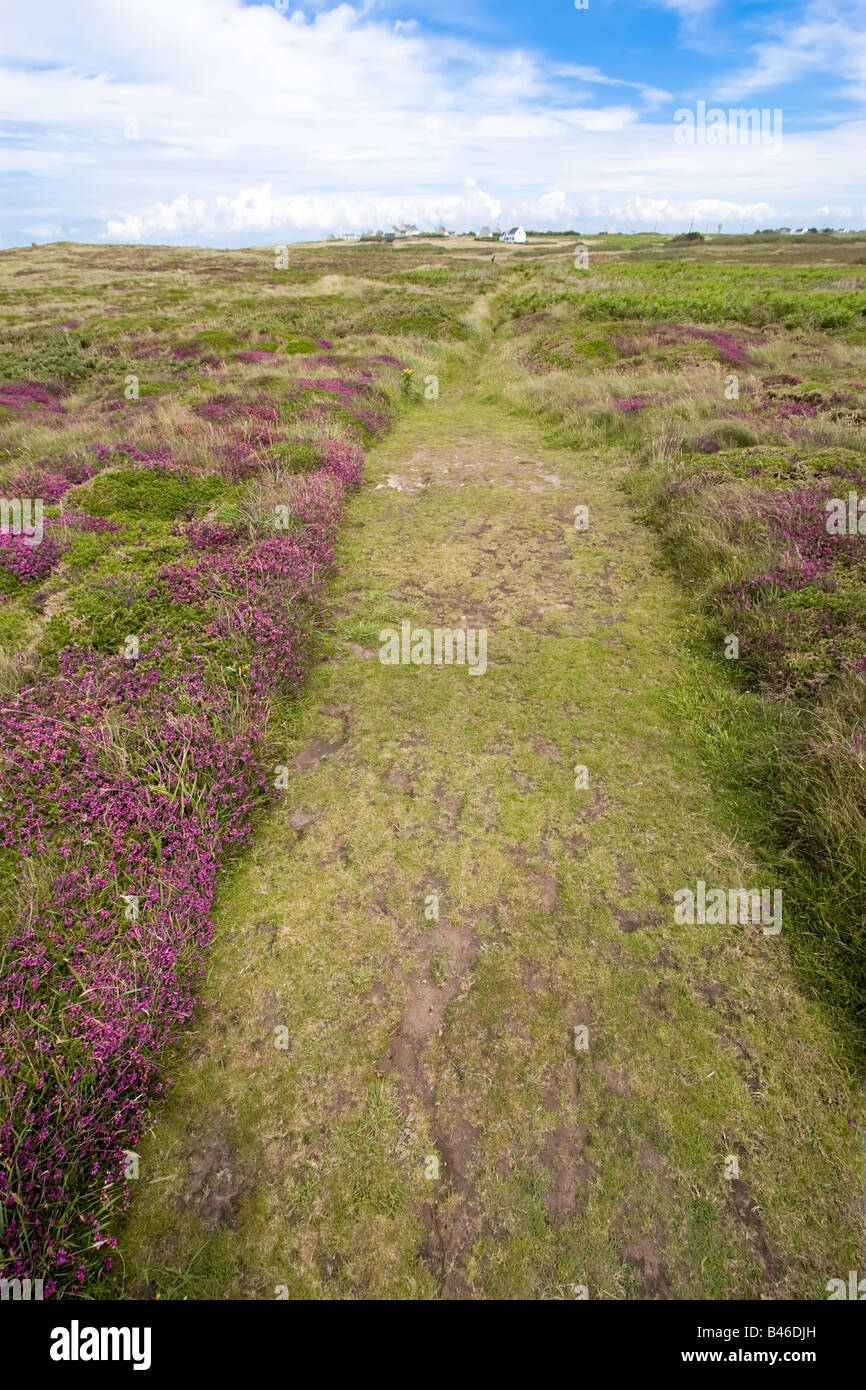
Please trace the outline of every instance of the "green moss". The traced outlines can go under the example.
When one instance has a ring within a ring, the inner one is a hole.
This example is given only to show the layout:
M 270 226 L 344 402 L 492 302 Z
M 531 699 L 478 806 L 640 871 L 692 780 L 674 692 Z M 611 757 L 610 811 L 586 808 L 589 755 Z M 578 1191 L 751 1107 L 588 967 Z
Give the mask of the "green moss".
M 197 335 L 198 341 L 213 352 L 227 354 L 241 349 L 244 345 L 236 334 L 224 329 L 220 328 L 202 330 Z
M 31 379 L 48 382 L 60 382 L 70 386 L 85 381 L 95 373 L 112 369 L 110 359 L 104 358 L 92 348 L 90 338 L 68 331 L 52 329 L 32 328 L 10 335 L 0 346 L 0 379 L 11 380 Z
M 10 601 L 0 605 L 0 646 L 7 652 L 13 651 L 26 641 L 33 624 L 33 615 L 25 603 L 10 597 Z M 0 571 L 0 579 L 4 572 Z
M 23 582 L 15 575 L 0 566 L 0 594 L 15 599 L 33 591 L 38 585 L 39 581 Z
M 79 531 L 74 534 L 68 547 L 64 553 L 63 560 L 65 568 L 71 572 L 78 570 L 90 571 L 99 565 L 106 552 L 106 545 L 111 543 L 104 532 L 91 532 Z
M 224 494 L 227 484 L 219 475 L 183 476 L 154 468 L 126 468 L 99 475 L 82 498 L 85 508 L 90 515 L 123 520 L 147 516 L 164 520 L 193 516 L 206 510 Z
M 281 441 L 269 447 L 264 451 L 267 457 L 271 459 L 282 467 L 296 472 L 308 472 L 317 466 L 321 460 L 321 450 L 317 445 L 287 441 Z

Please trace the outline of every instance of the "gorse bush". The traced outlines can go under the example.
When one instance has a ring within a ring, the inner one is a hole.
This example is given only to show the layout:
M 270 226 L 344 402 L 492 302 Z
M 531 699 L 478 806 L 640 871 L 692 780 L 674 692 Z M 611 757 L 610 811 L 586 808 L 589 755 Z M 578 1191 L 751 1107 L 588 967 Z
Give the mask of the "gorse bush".
M 11 335 L 0 346 L 0 380 L 7 382 L 32 379 L 71 387 L 106 369 L 109 364 L 94 347 L 89 336 L 63 329 L 31 330 Z

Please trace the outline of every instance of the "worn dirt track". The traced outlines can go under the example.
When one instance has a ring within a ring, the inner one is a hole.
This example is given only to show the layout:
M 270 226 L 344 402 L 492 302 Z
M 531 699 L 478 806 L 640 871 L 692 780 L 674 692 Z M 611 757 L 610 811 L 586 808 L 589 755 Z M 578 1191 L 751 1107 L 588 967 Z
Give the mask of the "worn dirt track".
M 534 428 L 486 401 L 472 380 L 407 418 L 370 458 L 364 490 L 349 508 L 333 599 L 329 653 L 310 685 L 288 762 L 291 784 L 227 886 L 218 913 L 206 1016 L 142 1154 L 141 1184 L 120 1251 L 125 1293 L 231 1298 L 513 1298 L 820 1297 L 823 1281 L 855 1259 L 858 1195 L 848 1119 L 855 1101 L 826 1024 L 798 988 L 783 942 L 752 928 L 675 926 L 671 895 L 698 878 L 747 885 L 754 866 L 669 701 L 684 673 L 677 643 L 685 606 L 654 566 L 653 540 L 632 517 L 617 484 L 623 459 L 545 448 Z M 408 619 L 414 628 L 486 628 L 488 669 L 384 665 L 378 659 L 379 631 Z M 838 1112 L 835 1146 L 818 1153 L 810 1137 L 827 1110 Z M 589 505 L 590 531 L 574 529 L 574 508 Z M 575 787 L 576 766 L 588 768 L 589 787 Z

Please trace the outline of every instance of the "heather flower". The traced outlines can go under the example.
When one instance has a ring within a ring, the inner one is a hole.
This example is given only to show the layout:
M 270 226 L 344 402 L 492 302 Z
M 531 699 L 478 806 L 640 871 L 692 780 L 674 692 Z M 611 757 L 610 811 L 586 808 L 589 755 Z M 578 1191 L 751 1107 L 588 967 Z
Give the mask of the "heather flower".
M 38 545 L 28 544 L 28 538 L 25 534 L 0 533 L 0 568 L 23 583 L 32 583 L 45 579 L 61 558 L 64 549 L 55 537 L 49 534 L 53 522 L 47 518 L 42 522 L 43 530 L 42 540 Z
M 143 450 L 125 443 L 117 445 L 117 451 L 125 455 L 128 460 L 141 463 L 148 467 L 175 473 L 182 471 L 182 466 L 173 457 L 170 450 L 166 447 L 148 450 Z
M 722 361 L 731 365 L 745 367 L 753 364 L 753 359 L 743 344 L 730 333 L 724 330 L 708 329 L 687 325 L 668 324 L 656 331 L 660 341 L 664 341 L 664 335 L 675 340 L 679 337 L 693 337 L 712 343 L 716 348 Z
M 173 529 L 173 534 L 184 534 L 190 545 L 197 550 L 214 550 L 237 542 L 242 533 L 242 528 L 225 526 L 222 522 L 196 521 L 189 523 L 181 532 L 178 528 Z
M 255 420 L 276 423 L 279 419 L 279 406 L 262 393 L 250 400 L 227 393 L 220 393 L 212 396 L 196 409 L 195 413 L 202 418 L 214 421 L 228 421 L 241 418 L 245 421 Z
M 67 528 L 91 533 L 104 532 L 117 533 L 124 529 L 123 523 L 85 513 L 71 513 L 63 512 L 60 519 Z
M 356 445 L 340 441 L 326 441 L 322 450 L 323 459 L 322 466 L 323 470 L 340 478 L 346 487 L 359 486 L 363 473 L 364 462 L 362 450 Z
M 58 400 L 55 392 L 37 382 L 29 381 L 0 386 L 0 405 L 5 405 L 17 410 L 44 409 L 50 413 L 67 413 L 65 408 Z
M 174 607 L 170 629 L 149 628 L 137 661 L 73 646 L 60 653 L 58 670 L 24 685 L 0 710 L 4 748 L 26 750 L 26 757 L 10 757 L 0 804 L 0 849 L 20 861 L 39 859 L 45 866 L 44 892 L 5 940 L 0 977 L 0 1204 L 0 1271 L 4 1277 L 44 1276 L 46 1297 L 78 1288 L 111 1261 L 113 1216 L 129 1202 L 123 1150 L 137 1147 L 148 1109 L 164 1088 L 163 1057 L 196 1015 L 205 969 L 219 868 L 248 843 L 256 814 L 272 796 L 268 728 L 273 696 L 297 693 L 317 652 L 316 617 L 334 556 L 346 489 L 360 485 L 364 459 L 357 442 L 325 439 L 310 454 L 319 466 L 291 480 L 290 529 L 262 537 L 241 526 L 203 518 L 173 529 L 187 544 L 180 558 L 143 582 L 132 570 L 98 577 L 99 592 L 117 612 L 142 599 L 168 596 Z M 279 439 L 280 405 L 262 394 L 248 399 L 224 392 L 203 402 L 196 413 L 222 429 L 216 457 L 230 477 L 246 477 L 271 460 L 262 452 Z M 18 475 L 19 489 L 54 501 L 117 459 L 173 473 L 182 468 L 167 446 L 93 442 L 91 462 L 39 460 Z M 73 512 L 47 520 L 41 545 L 25 548 L 22 537 L 0 537 L 0 566 L 28 584 L 46 578 L 75 531 L 129 533 L 114 520 Z M 362 366 L 354 375 L 303 383 L 339 396 L 361 395 L 375 374 Z M 20 405 L 62 410 L 47 387 L 22 382 L 3 390 Z M 150 339 L 129 339 L 142 356 L 165 351 Z M 126 893 L 138 897 L 138 915 L 129 920 L 121 909 Z M 176 361 L 194 355 L 193 343 L 173 349 Z M 253 351 L 240 359 L 263 360 L 274 354 Z M 360 411 L 381 427 L 386 417 Z M 226 672 L 241 672 L 232 686 Z
M 93 477 L 98 470 L 91 465 L 77 460 L 61 460 L 56 462 L 44 459 L 26 468 L 8 484 L 8 491 L 13 495 L 40 496 L 48 506 L 57 501 L 71 488 Z M 41 463 L 49 466 L 42 471 L 38 471 Z
M 356 409 L 350 412 L 352 418 L 372 435 L 376 437 L 387 430 L 390 426 L 390 419 L 382 412 L 370 409 Z
M 361 383 L 336 377 L 329 378 L 299 378 L 299 385 L 304 388 L 315 389 L 346 396 L 359 394 L 366 388 Z

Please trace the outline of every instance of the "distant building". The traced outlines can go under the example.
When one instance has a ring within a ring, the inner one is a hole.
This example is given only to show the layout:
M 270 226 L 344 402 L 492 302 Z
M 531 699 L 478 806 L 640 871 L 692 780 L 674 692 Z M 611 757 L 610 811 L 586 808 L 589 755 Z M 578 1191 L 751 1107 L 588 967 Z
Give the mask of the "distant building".
M 500 240 L 506 243 L 526 243 L 526 233 L 522 226 L 516 226 L 501 235 Z
M 478 236 L 482 239 L 490 239 L 491 233 L 489 226 L 483 226 Z
M 394 226 L 393 231 L 395 238 L 401 238 L 416 237 L 420 234 L 418 228 L 413 224 L 404 224 L 399 226 Z

